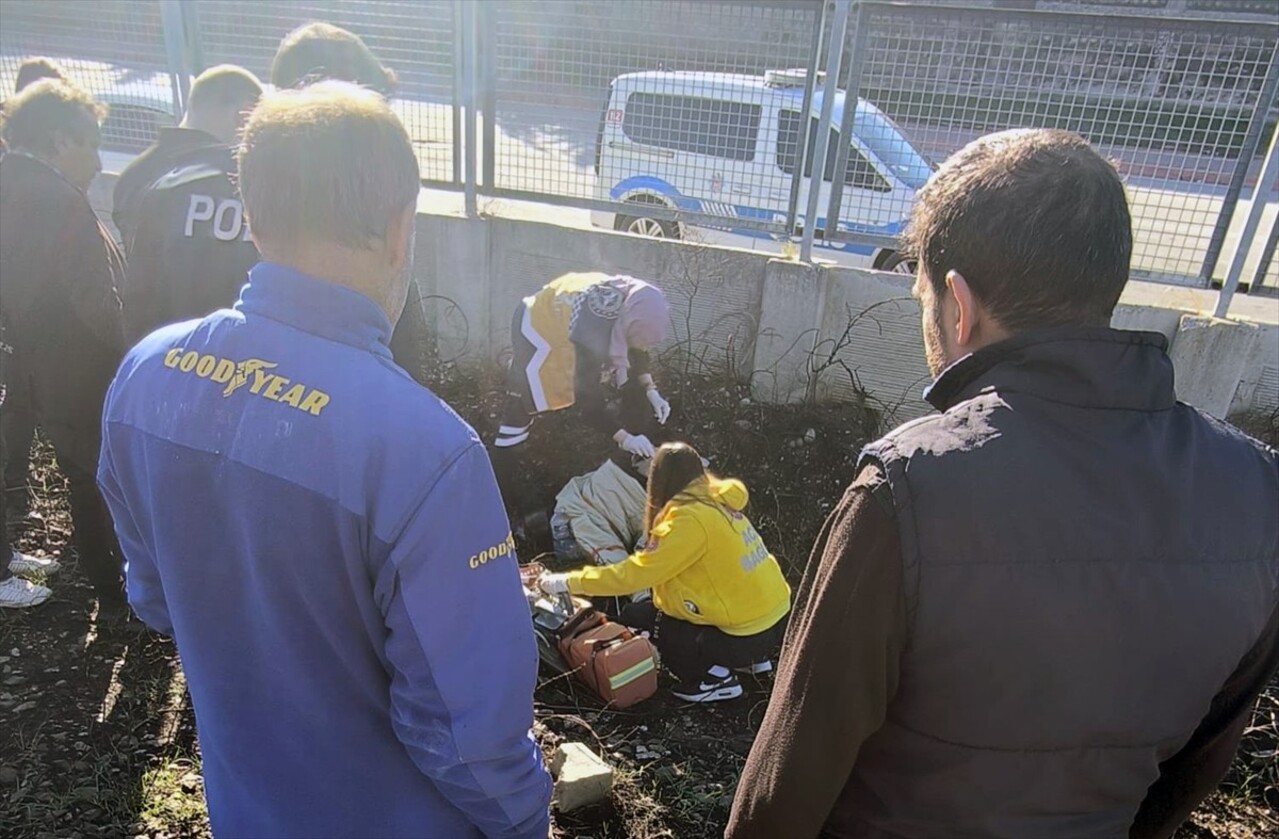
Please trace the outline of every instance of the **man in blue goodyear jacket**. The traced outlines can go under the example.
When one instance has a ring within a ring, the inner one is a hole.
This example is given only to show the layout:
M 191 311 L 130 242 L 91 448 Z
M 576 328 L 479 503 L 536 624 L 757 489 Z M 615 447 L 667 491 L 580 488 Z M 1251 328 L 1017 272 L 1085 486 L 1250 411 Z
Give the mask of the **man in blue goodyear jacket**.
M 238 163 L 243 200 L 262 257 L 235 308 L 154 332 L 128 354 L 108 394 L 99 477 L 126 554 L 129 602 L 147 624 L 176 638 L 196 712 L 211 825 L 217 836 L 539 837 L 548 835 L 550 781 L 530 732 L 537 656 L 504 511 L 486 454 L 474 432 L 447 406 L 393 363 L 387 342 L 404 304 L 410 275 L 418 168 L 408 137 L 379 94 L 334 81 L 268 96 L 250 117 Z

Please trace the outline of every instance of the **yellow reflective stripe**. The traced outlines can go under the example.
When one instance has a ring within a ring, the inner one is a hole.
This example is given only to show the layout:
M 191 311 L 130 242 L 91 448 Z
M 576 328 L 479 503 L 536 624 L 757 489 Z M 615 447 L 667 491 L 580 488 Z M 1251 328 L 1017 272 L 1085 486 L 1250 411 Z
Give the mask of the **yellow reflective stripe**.
M 627 669 L 609 678 L 610 687 L 615 690 L 621 687 L 655 669 L 655 663 L 650 656 Z

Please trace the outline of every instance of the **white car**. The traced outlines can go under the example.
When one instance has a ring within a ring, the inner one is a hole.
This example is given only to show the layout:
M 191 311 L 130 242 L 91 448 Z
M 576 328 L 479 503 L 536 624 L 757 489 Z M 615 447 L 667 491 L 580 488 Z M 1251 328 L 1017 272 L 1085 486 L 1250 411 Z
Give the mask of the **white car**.
M 623 213 L 592 212 L 592 222 L 597 226 L 649 236 L 682 238 L 776 251 L 791 237 L 735 224 L 740 219 L 785 223 L 803 126 L 802 106 L 806 73 L 802 70 L 769 71 L 762 76 L 693 72 L 645 72 L 616 77 L 597 133 L 596 166 L 599 198 L 629 205 Z M 886 115 L 867 101 L 857 100 L 838 230 L 894 237 L 904 225 L 916 193 L 932 174 L 933 167 Z M 893 249 L 859 244 L 819 242 L 823 255 L 842 263 L 891 270 L 909 270 L 906 261 Z M 832 108 L 831 155 L 818 189 L 819 214 L 826 211 L 846 96 L 840 90 Z M 708 221 L 676 222 L 645 214 L 653 206 L 723 217 L 723 224 Z M 823 95 L 819 88 L 811 101 L 808 161 L 812 159 Z M 812 180 L 811 161 L 800 186 L 796 235 L 801 231 Z M 819 231 L 827 221 L 818 215 Z

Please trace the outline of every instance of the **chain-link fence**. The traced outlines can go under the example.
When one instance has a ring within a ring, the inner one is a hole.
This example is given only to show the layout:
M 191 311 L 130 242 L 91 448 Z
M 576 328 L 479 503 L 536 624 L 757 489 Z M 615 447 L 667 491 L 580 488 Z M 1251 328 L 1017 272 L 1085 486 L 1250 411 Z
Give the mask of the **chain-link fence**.
M 823 10 L 820 2 L 693 2 L 689 0 L 654 0 L 644 3 L 604 4 L 584 0 L 547 4 L 502 1 L 485 6 L 491 51 L 486 76 L 492 107 L 486 110 L 486 183 L 501 195 L 552 197 L 611 211 L 604 224 L 651 235 L 676 235 L 683 228 L 661 210 L 678 211 L 680 220 L 751 235 L 785 234 L 794 192 L 794 175 L 776 165 L 769 144 L 779 100 L 805 97 L 804 72 L 813 62 Z M 800 68 L 788 83 L 769 86 L 764 73 L 776 68 Z
M 1040 11 L 934 4 L 896 4 L 840 0 L 652 0 L 643 2 L 477 0 L 183 0 L 5 0 L 0 15 L 0 83 L 7 94 L 23 58 L 49 54 L 112 109 L 104 133 L 104 150 L 136 154 L 179 117 L 187 78 L 223 61 L 244 65 L 267 80 L 279 40 L 303 22 L 325 20 L 359 34 L 399 79 L 392 102 L 415 142 L 426 185 L 466 189 L 470 208 L 477 193 L 578 207 L 596 226 L 781 251 L 792 241 L 842 261 L 899 269 L 895 242 L 916 193 L 941 159 L 980 134 L 1005 128 L 1053 126 L 1079 132 L 1117 162 L 1129 186 L 1135 233 L 1134 276 L 1203 285 L 1221 277 L 1236 248 L 1273 122 L 1279 79 L 1279 26 L 1264 11 L 1248 22 L 1210 20 L 1207 13 L 1257 12 L 1253 0 L 1192 0 L 1193 21 L 1168 16 L 1164 0 L 1132 0 L 1125 8 L 1137 14 L 1098 14 L 1077 0 L 1039 0 Z M 1279 267 L 1273 254 L 1275 197 L 1260 195 L 1266 206 L 1241 280 L 1279 288 Z
M 842 225 L 828 233 L 831 238 L 858 240 L 841 222 L 864 222 L 868 207 L 891 206 L 890 217 L 904 218 L 915 193 L 898 160 L 914 149 L 938 161 L 979 135 L 1008 128 L 1053 126 L 1080 133 L 1117 164 L 1128 186 L 1134 229 L 1134 274 L 1170 280 L 1219 276 L 1218 265 L 1241 192 L 1246 202 L 1266 114 L 1279 80 L 1274 27 L 1200 20 L 945 8 L 864 3 L 851 26 L 843 88 L 859 96 L 856 114 L 844 108 L 837 135 L 851 137 L 851 151 L 842 146 L 828 208 Z M 880 113 L 892 118 L 900 132 L 881 129 Z M 888 137 L 887 157 L 875 146 Z
M 102 131 L 102 148 L 106 153 L 136 154 L 154 142 L 160 127 L 177 123 L 179 107 L 170 58 L 166 45 L 162 6 L 157 2 L 131 2 L 127 0 L 62 0 L 58 2 L 19 2 L 4 2 L 0 11 L 0 99 L 12 94 L 22 61 L 35 56 L 51 57 L 70 78 L 83 86 L 111 109 Z
M 361 37 L 376 55 L 397 77 L 391 104 L 401 118 L 417 150 L 423 181 L 439 184 L 460 184 L 459 132 L 455 132 L 457 99 L 456 3 L 449 0 L 290 0 L 286 2 L 261 2 L 257 0 L 198 0 L 184 4 L 187 24 L 193 32 L 193 61 L 201 68 L 223 63 L 241 64 L 269 82 L 272 60 L 282 38 L 299 26 L 318 20 L 348 29 Z

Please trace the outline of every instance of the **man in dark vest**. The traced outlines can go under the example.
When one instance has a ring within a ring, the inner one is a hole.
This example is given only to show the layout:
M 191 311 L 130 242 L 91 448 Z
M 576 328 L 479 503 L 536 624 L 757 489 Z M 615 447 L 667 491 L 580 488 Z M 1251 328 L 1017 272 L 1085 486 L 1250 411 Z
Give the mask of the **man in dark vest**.
M 991 134 L 948 159 L 917 198 L 906 240 L 919 261 L 917 284 L 928 364 L 936 377 L 926 397 L 941 412 L 902 426 L 864 450 L 858 474 L 819 538 L 792 617 L 771 702 L 737 791 L 728 837 L 1069 837 L 1168 836 L 1225 775 L 1254 701 L 1279 660 L 1279 463 L 1275 451 L 1177 401 L 1164 337 L 1107 328 L 1128 276 L 1132 230 L 1123 187 L 1114 169 L 1075 134 L 1038 130 Z

